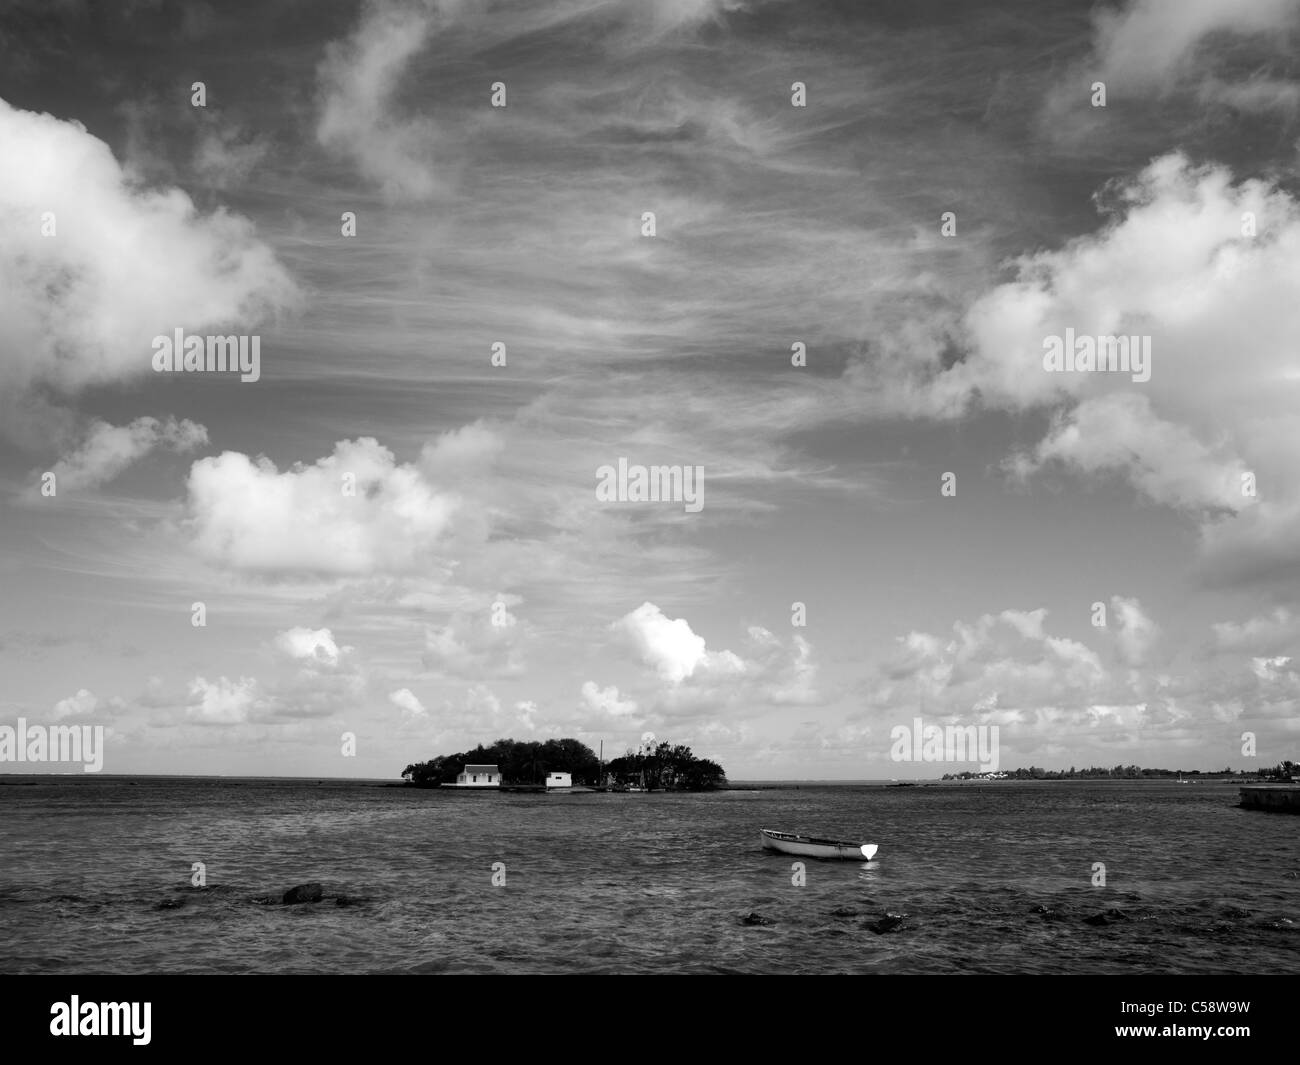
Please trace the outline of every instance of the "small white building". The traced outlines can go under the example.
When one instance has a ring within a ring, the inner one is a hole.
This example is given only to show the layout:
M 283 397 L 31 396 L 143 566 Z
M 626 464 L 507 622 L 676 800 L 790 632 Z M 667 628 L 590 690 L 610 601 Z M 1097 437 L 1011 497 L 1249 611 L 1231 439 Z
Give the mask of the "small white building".
M 565 772 L 549 772 L 545 783 L 548 788 L 568 788 L 572 787 L 571 773 Z
M 497 765 L 473 765 L 467 764 L 462 772 L 458 775 L 456 787 L 479 788 L 500 787 L 501 781 L 501 776 Z

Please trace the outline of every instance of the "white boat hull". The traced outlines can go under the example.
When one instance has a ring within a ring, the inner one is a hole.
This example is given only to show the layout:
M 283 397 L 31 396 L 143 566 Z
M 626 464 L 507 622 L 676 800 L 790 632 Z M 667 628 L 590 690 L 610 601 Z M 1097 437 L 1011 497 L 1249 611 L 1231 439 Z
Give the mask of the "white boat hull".
M 815 858 L 866 861 L 872 860 L 879 847 L 875 844 L 820 839 L 813 837 L 806 837 L 764 829 L 759 833 L 764 848 L 798 856 Z

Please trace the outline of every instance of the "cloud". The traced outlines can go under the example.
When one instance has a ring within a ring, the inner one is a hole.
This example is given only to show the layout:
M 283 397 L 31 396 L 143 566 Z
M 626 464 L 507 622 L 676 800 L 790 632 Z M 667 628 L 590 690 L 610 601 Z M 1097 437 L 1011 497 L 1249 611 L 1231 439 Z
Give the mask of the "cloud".
M 428 626 L 425 631 L 426 650 L 422 660 L 426 669 L 444 675 L 465 677 L 478 676 L 510 677 L 521 675 L 524 667 L 520 644 L 525 630 L 516 617 L 508 611 L 504 597 L 493 601 L 489 608 L 470 615 L 456 613 L 445 626 Z
M 969 356 L 935 377 L 925 392 L 932 412 L 954 417 L 977 400 L 991 409 L 1054 411 L 1052 426 L 1044 440 L 1006 463 L 1011 472 L 1027 477 L 1050 463 L 1087 475 L 1120 473 L 1149 499 L 1200 514 L 1202 562 L 1208 579 L 1236 583 L 1286 577 L 1300 560 L 1300 475 L 1293 458 L 1300 422 L 1294 406 L 1300 375 L 1293 340 L 1300 330 L 1300 204 L 1271 183 L 1255 180 L 1236 181 L 1226 166 L 1193 166 L 1185 156 L 1175 153 L 1157 158 L 1132 179 L 1113 185 L 1098 199 L 1109 218 L 1099 231 L 1015 261 L 1017 276 L 974 301 L 965 318 Z M 1042 368 L 1043 340 L 1072 328 L 1078 336 L 1150 335 L 1152 376 L 1143 384 L 1117 373 L 1048 373 Z M 1256 496 L 1247 495 L 1246 472 L 1254 475 Z
M 186 708 L 187 716 L 193 721 L 204 724 L 230 725 L 247 723 L 254 712 L 268 709 L 271 704 L 263 695 L 256 679 L 242 677 L 235 681 L 222 676 L 216 682 L 209 682 L 201 675 L 191 681 L 189 687 L 189 702 Z
M 211 189 L 226 189 L 244 183 L 254 169 L 270 151 L 270 141 L 258 136 L 247 137 L 240 126 L 220 123 L 215 116 L 210 116 L 210 123 L 200 134 L 193 154 L 192 167 L 202 182 Z
M 593 713 L 615 717 L 630 717 L 637 714 L 638 706 L 634 700 L 622 698 L 616 686 L 610 686 L 602 689 L 593 681 L 588 680 L 583 684 L 581 690 L 582 704 L 585 709 Z
M 188 481 L 189 522 L 196 548 L 211 561 L 243 571 L 284 575 L 320 574 L 349 576 L 418 571 L 428 567 L 457 510 L 457 500 L 431 486 L 414 466 L 396 463 L 393 454 L 370 437 L 336 443 L 333 454 L 308 467 L 300 463 L 281 473 L 270 460 L 230 451 L 194 463 Z M 344 494 L 350 478 L 354 479 L 355 494 Z
M 102 699 L 87 689 L 81 688 L 74 695 L 56 702 L 53 708 L 53 717 L 58 720 L 98 721 L 102 722 L 112 720 L 126 705 L 120 698 Z
M 1028 477 L 1053 461 L 1085 474 L 1119 472 L 1150 500 L 1181 508 L 1237 511 L 1254 502 L 1242 492 L 1245 463 L 1199 441 L 1187 427 L 1162 420 L 1153 413 L 1148 396 L 1134 393 L 1116 393 L 1086 400 L 1055 421 L 1048 436 L 1038 443 L 1031 456 L 1016 455 L 1005 466 L 1021 478 Z
M 698 668 L 726 671 L 743 671 L 743 663 L 731 652 L 712 653 L 707 651 L 704 639 L 695 634 L 685 619 L 668 619 L 655 604 L 646 602 L 610 626 L 628 637 L 644 662 L 656 669 L 662 677 L 675 684 L 693 675 Z
M 1199 46 L 1214 34 L 1263 37 L 1266 43 L 1279 43 L 1297 24 L 1300 6 L 1297 0 L 1255 0 L 1245 5 L 1233 0 L 1135 0 L 1123 9 L 1100 8 L 1094 17 L 1099 79 L 1115 83 L 1121 91 L 1168 88 L 1179 76 L 1189 72 Z
M 868 703 L 900 717 L 922 712 L 960 716 L 965 723 L 1013 723 L 1046 709 L 1071 711 L 1077 720 L 1086 719 L 1087 708 L 1099 701 L 1113 702 L 1109 673 L 1095 652 L 1075 640 L 1050 635 L 1045 629 L 1046 609 L 1029 611 L 1005 610 L 996 615 L 985 614 L 972 624 L 956 621 L 948 637 L 914 631 L 897 639 L 894 654 L 884 662 L 869 687 Z
M 356 29 L 347 40 L 330 46 L 318 73 L 323 98 L 316 133 L 322 147 L 351 160 L 365 178 L 379 186 L 384 196 L 392 202 L 427 200 L 436 190 L 431 157 L 432 125 L 423 119 L 401 119 L 393 116 L 395 92 L 406 68 L 424 46 L 434 27 L 431 11 L 372 1 L 366 8 Z
M 1278 607 L 1270 613 L 1254 616 L 1243 622 L 1220 622 L 1212 625 L 1215 650 L 1231 652 L 1243 651 L 1262 656 L 1275 655 L 1282 651 L 1295 648 L 1300 642 L 1300 619 L 1290 610 L 1285 607 Z
M 427 712 L 420 700 L 407 688 L 402 688 L 389 693 L 388 698 L 391 703 L 407 714 L 414 716 L 424 716 Z
M 236 323 L 244 328 L 297 299 L 296 285 L 248 220 L 223 209 L 203 215 L 180 189 L 143 190 L 130 185 L 108 146 L 76 122 L 20 110 L 0 100 L 0 153 L 24 163 L 0 170 L 0 388 L 18 410 L 25 392 L 39 384 L 70 395 L 89 385 L 137 379 L 151 373 L 151 338 L 179 327 L 194 332 Z M 43 215 L 54 215 L 55 236 L 42 236 Z
M 503 436 L 480 420 L 442 434 L 425 444 L 421 451 L 420 466 L 430 477 L 441 481 L 481 476 L 505 450 L 506 442 Z
M 758 5 L 753 0 L 626 0 L 625 6 L 629 12 L 633 13 L 642 28 L 653 36 L 665 35 L 674 31 L 695 29 L 706 23 L 719 22 L 729 13 L 749 9 Z
M 757 707 L 818 703 L 822 698 L 815 685 L 817 670 L 812 658 L 812 647 L 801 635 L 794 635 L 789 648 L 769 630 L 754 625 L 748 628 L 742 654 L 731 650 L 709 651 L 703 638 L 694 633 L 686 619 L 668 619 L 656 605 L 647 602 L 609 626 L 636 652 L 641 661 L 654 670 L 655 686 L 638 699 L 644 713 L 680 719 L 716 714 L 730 707 L 743 707 L 748 713 Z
M 114 426 L 102 420 L 92 422 L 75 450 L 61 458 L 52 467 L 57 491 L 78 491 L 94 488 L 113 479 L 135 462 L 160 447 L 179 452 L 191 450 L 209 441 L 205 426 L 186 419 L 169 418 L 164 422 L 152 417 L 140 417 L 125 426 Z M 39 498 L 39 482 L 29 487 L 28 496 Z
M 292 659 L 324 667 L 333 667 L 338 665 L 343 654 L 353 649 L 348 647 L 340 649 L 328 628 L 313 630 L 303 627 L 295 627 L 279 633 L 275 639 L 275 646 Z
M 1139 666 L 1145 663 L 1147 656 L 1159 633 L 1158 627 L 1152 619 L 1146 615 L 1137 599 L 1112 596 L 1111 601 L 1113 614 L 1117 621 L 1117 643 L 1122 660 L 1131 666 Z

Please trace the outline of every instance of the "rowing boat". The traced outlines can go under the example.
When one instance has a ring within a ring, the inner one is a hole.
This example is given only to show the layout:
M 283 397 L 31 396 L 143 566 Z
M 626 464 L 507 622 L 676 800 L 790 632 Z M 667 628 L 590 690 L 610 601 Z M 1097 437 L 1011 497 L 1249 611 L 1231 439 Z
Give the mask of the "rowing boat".
M 863 861 L 871 861 L 878 849 L 876 844 L 833 840 L 803 836 L 766 829 L 760 831 L 763 848 L 806 857 Z

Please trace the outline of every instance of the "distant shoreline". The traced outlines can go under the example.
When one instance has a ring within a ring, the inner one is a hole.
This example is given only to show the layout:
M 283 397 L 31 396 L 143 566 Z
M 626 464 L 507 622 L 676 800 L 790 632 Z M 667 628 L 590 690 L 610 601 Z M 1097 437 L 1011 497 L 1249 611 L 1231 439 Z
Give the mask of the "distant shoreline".
M 106 782 L 145 785 L 193 781 L 238 786 L 251 784 L 288 785 L 313 784 L 324 787 L 360 786 L 435 791 L 444 789 L 414 787 L 397 778 L 342 778 L 307 776 L 232 776 L 185 774 L 123 774 L 71 772 L 67 773 L 28 774 L 0 772 L 0 786 L 14 786 L 48 784 L 89 784 Z M 807 788 L 854 787 L 888 788 L 913 787 L 1004 787 L 1009 785 L 1090 783 L 1105 784 L 1178 784 L 1178 778 L 1171 777 L 1087 777 L 1036 779 L 937 779 L 899 780 L 893 779 L 831 780 L 732 780 L 715 791 L 794 790 Z M 1268 782 L 1252 776 L 1201 773 L 1184 780 L 1185 784 L 1204 782 L 1231 784 L 1255 784 Z M 705 794 L 709 792 L 680 792 L 684 794 Z M 600 789 L 583 789 L 598 794 Z

